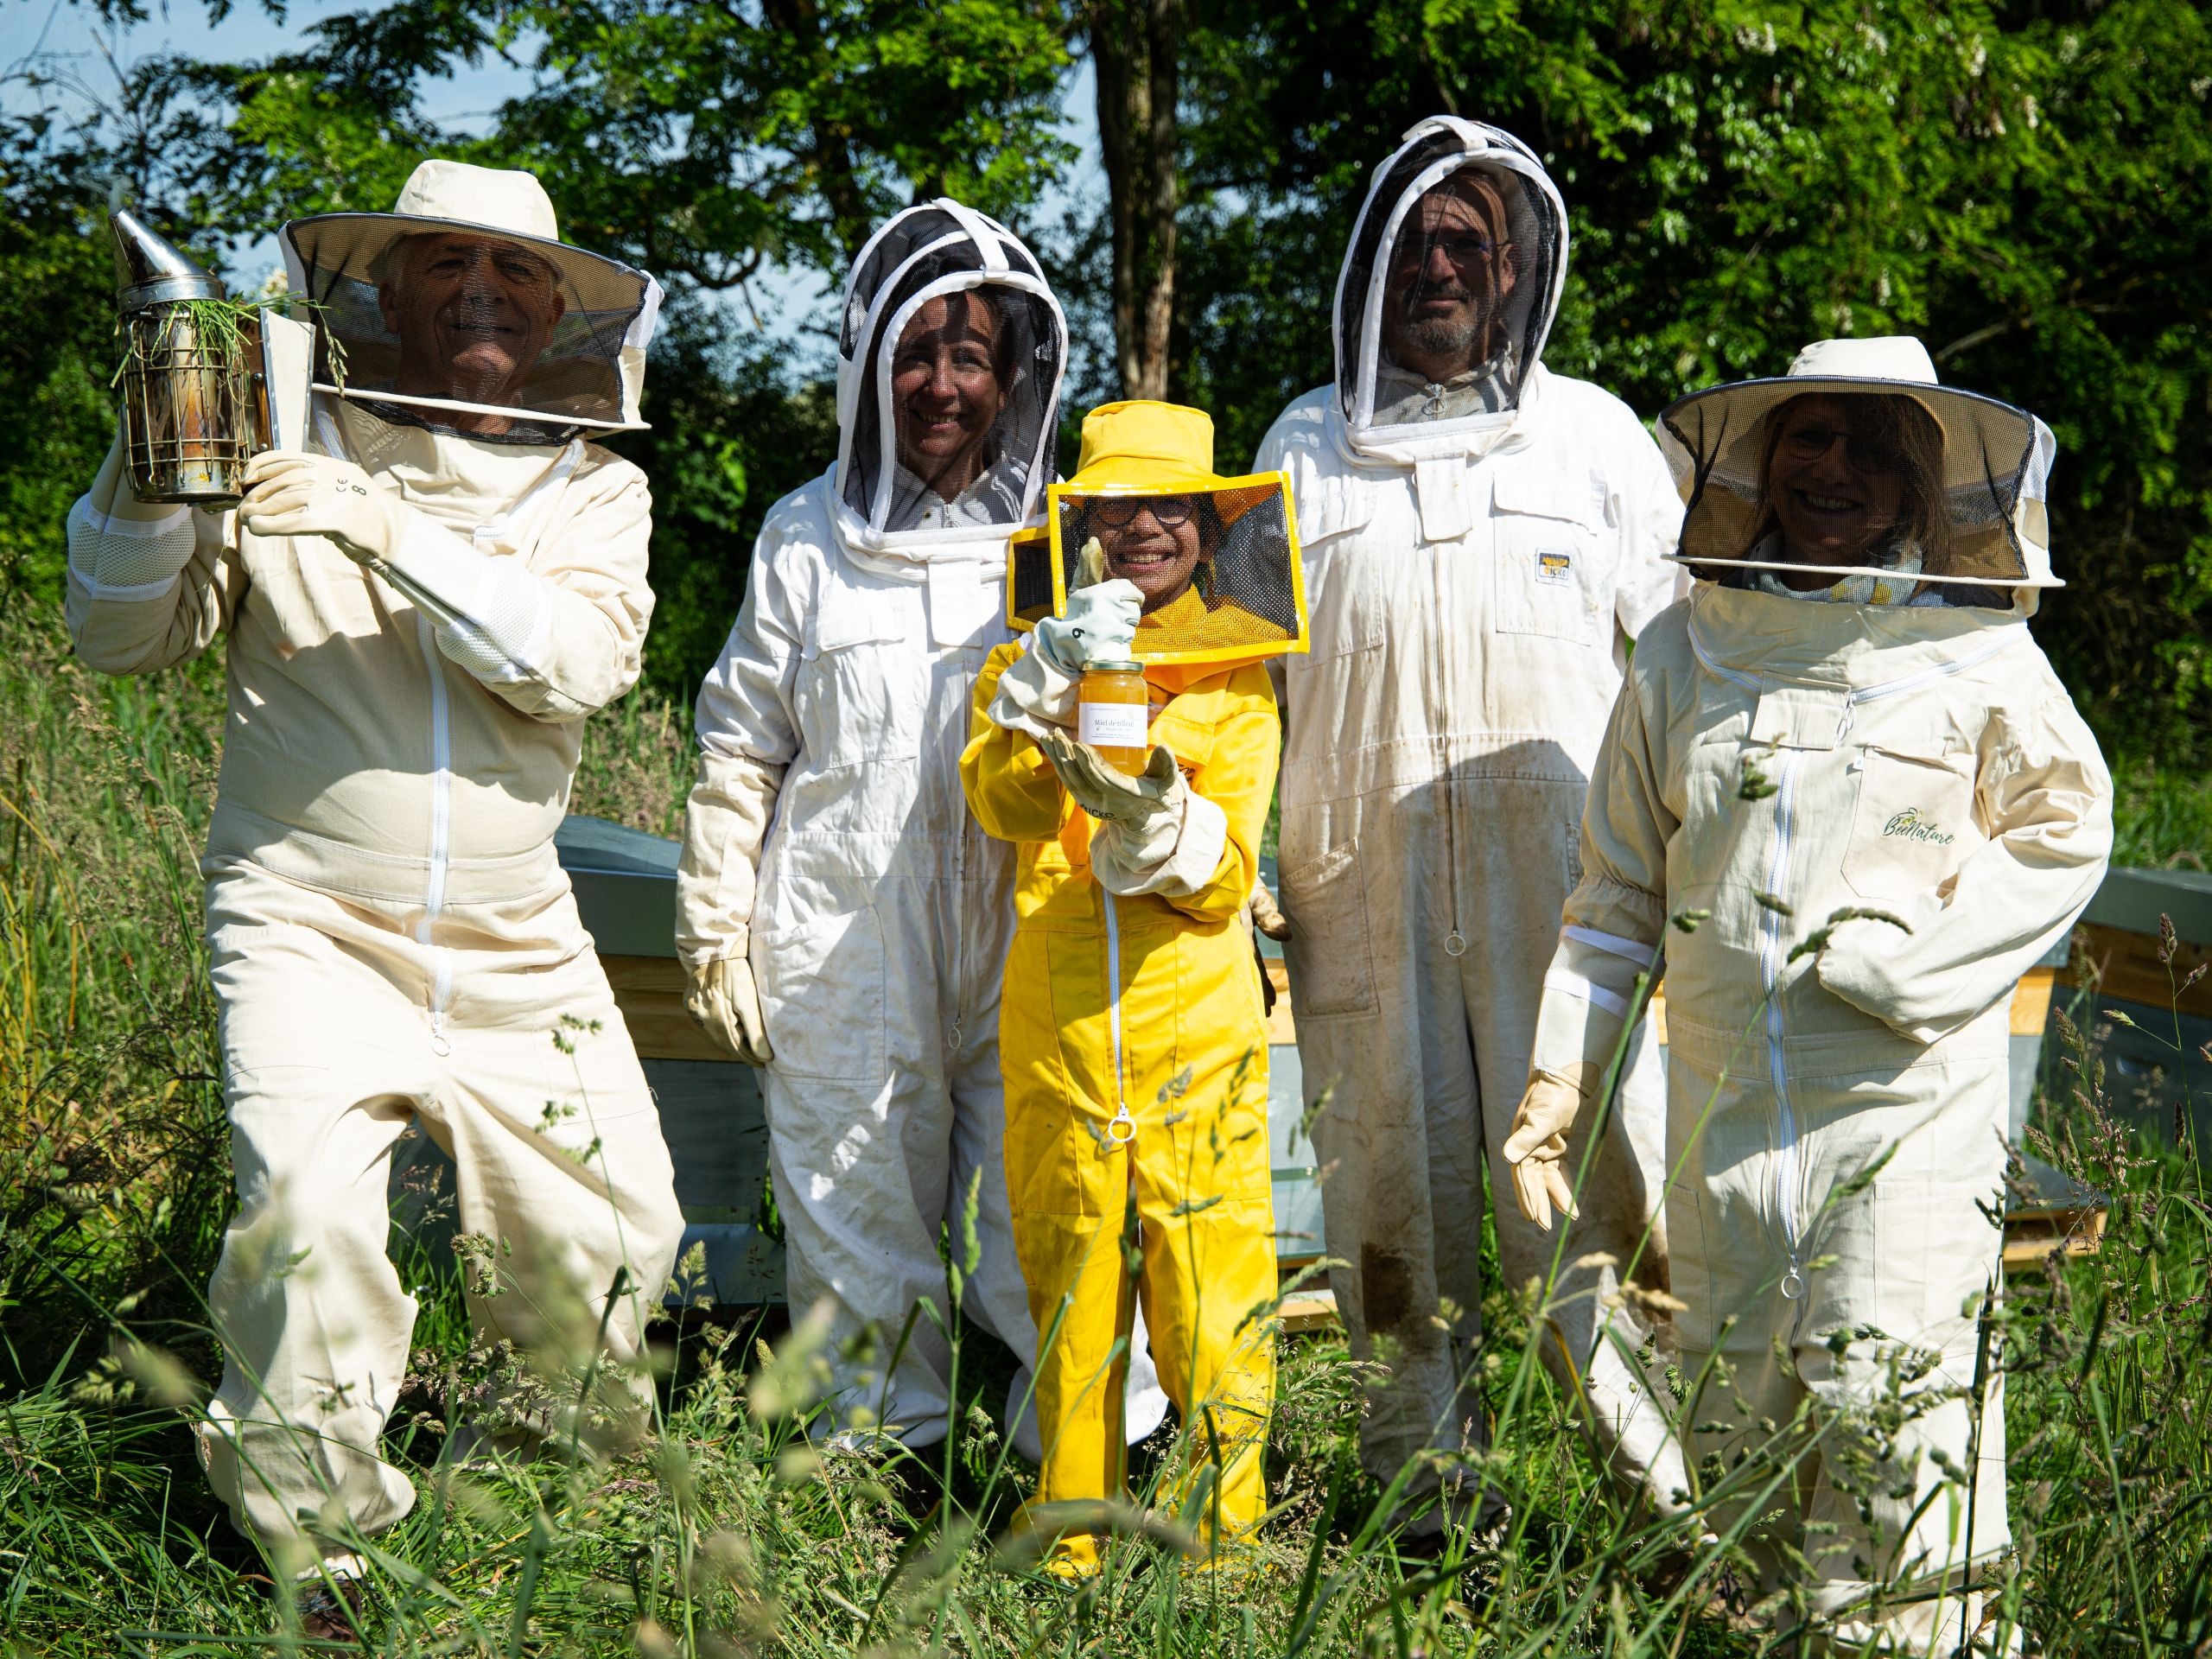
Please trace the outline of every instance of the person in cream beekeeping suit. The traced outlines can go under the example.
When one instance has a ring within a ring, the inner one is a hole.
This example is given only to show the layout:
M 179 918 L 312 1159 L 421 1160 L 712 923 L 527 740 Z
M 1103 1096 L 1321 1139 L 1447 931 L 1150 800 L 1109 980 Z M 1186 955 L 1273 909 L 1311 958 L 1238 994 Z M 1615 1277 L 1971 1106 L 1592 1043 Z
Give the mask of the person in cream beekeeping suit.
M 308 297 L 347 372 L 313 397 L 308 447 L 257 456 L 239 508 L 222 513 L 137 502 L 113 453 L 70 517 L 68 623 L 79 657 L 107 673 L 148 673 L 188 659 L 226 635 L 230 713 L 205 862 L 208 939 L 239 1200 L 207 1298 L 227 1361 L 200 1438 L 204 1461 L 239 1526 L 315 1576 L 300 1593 L 307 1634 L 346 1637 L 363 1564 L 347 1544 L 405 1516 L 416 1492 L 376 1448 L 405 1372 L 415 1309 L 386 1255 L 386 1179 L 393 1141 L 416 1121 L 455 1160 L 461 1229 L 494 1242 L 494 1283 L 472 1286 L 472 1315 L 525 1351 L 612 1351 L 618 1415 L 637 1416 L 641 1319 L 660 1296 L 681 1232 L 669 1159 L 646 1084 L 553 849 L 587 717 L 633 683 L 652 600 L 645 578 L 652 506 L 643 475 L 587 438 L 632 427 L 660 289 L 641 271 L 559 243 L 553 207 L 532 175 L 430 160 L 415 170 L 391 214 L 342 213 L 290 222 L 281 234 L 294 291 Z
M 1009 534 L 1039 520 L 1052 472 L 1066 326 L 1033 256 L 1003 225 L 942 198 L 896 214 L 862 248 L 846 285 L 839 359 L 840 450 L 833 467 L 771 509 L 756 546 L 741 614 L 696 702 L 699 772 L 687 814 L 677 927 L 695 1017 L 735 1056 L 764 1067 L 772 1182 L 786 1233 L 788 1297 L 795 1311 L 830 1308 L 833 1382 L 818 1429 L 857 1443 L 885 1432 L 917 1448 L 945 1435 L 950 1379 L 945 1333 L 925 1314 L 899 1339 L 922 1298 L 946 1311 L 939 1231 L 959 1219 L 974 1185 L 982 1262 L 965 1280 L 965 1311 L 1029 1364 L 1037 1342 L 1010 1232 L 1002 1156 L 1003 1096 L 997 1038 L 1001 981 L 1014 925 L 1012 855 L 968 815 L 958 772 L 972 686 L 991 648 L 1008 638 L 1004 587 Z M 1159 1424 L 1166 1403 L 1141 1363 L 1131 1371 L 1131 1438 Z M 1008 1402 L 1018 1446 L 1039 1453 L 1026 1368 Z
M 1662 416 L 1669 457 L 1690 500 L 1680 556 L 1701 580 L 1643 634 L 1600 753 L 1583 823 L 1584 869 L 1548 971 L 1530 1077 L 1506 1150 L 1522 1211 L 1543 1222 L 1565 1191 L 1562 1161 L 1635 973 L 1662 948 L 1669 1011 L 1669 1159 L 1681 1172 L 1666 1200 L 1689 1432 L 1698 1459 L 1795 1456 L 1800 1421 L 1821 1437 L 1782 1488 L 1783 1523 L 1751 1529 L 1770 1587 L 1802 1564 L 1811 1613 L 1841 1649 L 1948 1653 L 1971 1632 L 1978 1652 L 2018 1643 L 2019 1631 L 1987 1628 L 1971 1576 L 2007 1548 L 2002 1368 L 1990 1363 L 1985 1400 L 1974 1402 L 1981 1326 L 1997 1292 L 2008 1121 L 2009 996 L 2022 971 L 2067 933 L 2101 881 L 2112 842 L 2110 780 L 2095 743 L 2025 626 L 2051 576 L 2044 493 L 2056 446 L 2040 421 L 1994 400 L 1943 387 L 1916 339 L 1820 341 L 1782 377 L 1707 389 Z
M 1310 655 L 1285 659 L 1281 862 L 1294 1007 L 1309 1096 L 1328 1099 L 1314 1126 L 1333 1284 L 1356 1352 L 1387 1363 L 1361 1430 L 1366 1465 L 1386 1481 L 1423 1449 L 1479 1446 L 1483 1408 L 1468 1371 L 1478 1324 L 1484 1160 L 1503 1192 L 1499 1150 L 1525 1075 L 1542 970 L 1556 938 L 1558 906 L 1579 874 L 1575 840 L 1586 777 L 1633 639 L 1679 585 L 1668 564 L 1681 507 L 1653 440 L 1626 406 L 1593 386 L 1548 372 L 1540 359 L 1565 276 L 1568 232 L 1558 191 L 1527 146 L 1494 127 L 1443 117 L 1421 123 L 1376 171 L 1338 283 L 1336 383 L 1294 402 L 1263 441 L 1255 467 L 1288 471 L 1299 507 L 1313 636 Z M 1678 1456 L 1633 1358 L 1655 1335 L 1649 1318 L 1611 1295 L 1624 1268 L 1655 1291 L 1666 1285 L 1663 1241 L 1648 1228 L 1659 1201 L 1660 1083 L 1649 1043 L 1630 1069 L 1619 1113 L 1603 1132 L 1567 1262 L 1602 1252 L 1621 1265 L 1565 1274 L 1555 1288 L 1546 1360 L 1587 1402 L 1587 1419 L 1618 1474 L 1664 1505 L 1683 1484 Z M 1554 1243 L 1507 1211 L 1496 1217 L 1503 1278 L 1516 1289 L 1551 1269 Z

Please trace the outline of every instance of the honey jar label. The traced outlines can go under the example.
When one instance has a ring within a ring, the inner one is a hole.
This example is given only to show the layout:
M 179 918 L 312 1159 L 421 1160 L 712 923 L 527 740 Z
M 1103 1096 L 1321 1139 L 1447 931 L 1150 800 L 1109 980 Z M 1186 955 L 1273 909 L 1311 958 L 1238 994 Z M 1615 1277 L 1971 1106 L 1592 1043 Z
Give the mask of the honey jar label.
M 1083 702 L 1078 708 L 1078 736 L 1083 742 L 1095 747 L 1143 748 L 1147 745 L 1149 709 L 1146 704 Z

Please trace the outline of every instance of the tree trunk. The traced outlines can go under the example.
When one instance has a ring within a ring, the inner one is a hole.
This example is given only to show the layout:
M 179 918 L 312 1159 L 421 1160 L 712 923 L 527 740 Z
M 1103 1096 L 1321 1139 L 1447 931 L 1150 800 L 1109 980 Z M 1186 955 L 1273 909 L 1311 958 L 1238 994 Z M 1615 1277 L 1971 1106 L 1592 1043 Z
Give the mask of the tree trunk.
M 1165 399 L 1169 391 L 1179 182 L 1178 105 L 1180 48 L 1185 27 L 1185 0 L 1090 0 L 1087 22 L 1097 90 L 1097 118 L 1109 193 L 1113 259 L 1111 297 L 1117 364 L 1124 397 Z
M 831 211 L 831 231 L 849 261 L 856 256 L 871 230 L 870 214 L 854 163 L 852 131 L 846 123 L 817 118 L 808 124 L 811 143 L 802 149 L 815 168 L 817 185 Z M 804 60 L 813 73 L 798 78 L 801 85 L 818 77 L 826 79 L 830 68 L 817 0 L 763 0 L 763 17 Z

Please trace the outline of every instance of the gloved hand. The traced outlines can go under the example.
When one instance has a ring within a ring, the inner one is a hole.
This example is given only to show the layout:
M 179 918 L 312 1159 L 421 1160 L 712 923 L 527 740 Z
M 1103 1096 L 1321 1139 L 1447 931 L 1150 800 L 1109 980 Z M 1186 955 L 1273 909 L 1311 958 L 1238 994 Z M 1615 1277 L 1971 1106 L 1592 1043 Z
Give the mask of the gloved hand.
M 1531 1076 L 1503 1149 L 1522 1215 L 1548 1233 L 1554 1206 L 1570 1219 L 1580 1214 L 1562 1164 L 1567 1149 L 1567 1136 L 1595 1083 L 1597 1068 L 1587 1061 L 1578 1063 L 1570 1079 L 1541 1072 Z
M 690 988 L 685 996 L 685 1008 L 711 1039 L 737 1059 L 748 1065 L 764 1065 L 774 1058 L 766 1035 L 754 977 L 745 957 L 734 956 L 703 963 L 692 972 Z
M 1095 749 L 1054 729 L 1039 743 L 1070 796 L 1100 823 L 1113 826 L 1139 842 L 1151 841 L 1165 824 L 1179 824 L 1187 789 L 1173 752 L 1164 746 L 1154 746 L 1143 772 L 1133 778 L 1104 760 Z
M 1143 594 L 1134 583 L 1122 578 L 1080 588 L 1069 596 L 1065 617 L 1047 617 L 1036 624 L 1034 650 L 1044 653 L 1065 675 L 1079 676 L 1089 661 L 1106 659 L 1128 660 L 1134 649 L 1135 636 L 1142 609 Z
M 1133 645 L 1137 617 L 1141 613 L 1142 593 L 1132 583 L 1118 579 L 1078 589 L 1071 600 L 1069 616 L 1045 619 L 1039 623 L 1025 652 L 1002 672 L 987 716 L 1005 729 L 1023 731 L 1039 740 L 1050 730 L 1076 724 L 1080 680 L 1085 662 L 1117 656 L 1126 658 Z
M 240 522 L 250 532 L 264 537 L 322 536 L 358 563 L 385 563 L 393 556 L 404 534 L 407 508 L 397 491 L 377 482 L 354 462 L 299 451 L 264 451 L 251 460 L 244 478 L 248 489 L 239 505 Z
M 1280 942 L 1287 941 L 1293 935 L 1292 924 L 1280 908 L 1275 897 L 1262 880 L 1255 880 L 1248 906 L 1253 926 L 1266 938 Z

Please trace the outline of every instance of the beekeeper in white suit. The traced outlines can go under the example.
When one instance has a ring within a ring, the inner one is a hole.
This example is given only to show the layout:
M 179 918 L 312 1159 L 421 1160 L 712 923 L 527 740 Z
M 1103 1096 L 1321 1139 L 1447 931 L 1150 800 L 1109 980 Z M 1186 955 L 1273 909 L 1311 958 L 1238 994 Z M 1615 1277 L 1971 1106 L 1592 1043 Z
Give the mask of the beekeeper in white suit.
M 1814 1614 L 1844 1648 L 1948 1653 L 1968 1630 L 1984 1651 L 1980 1596 L 1961 1584 L 2007 1548 L 2002 1370 L 1993 1364 L 1980 1410 L 1973 1402 L 1981 1314 L 1997 1293 L 2009 1092 L 2009 997 L 2022 971 L 2064 936 L 2099 885 L 2111 844 L 2111 783 L 2095 742 L 2025 626 L 2051 575 L 2044 491 L 2056 445 L 2024 410 L 1943 386 L 1916 339 L 1825 340 L 1806 348 L 1785 377 L 1711 388 L 1662 416 L 1670 458 L 1691 501 L 1681 554 L 1703 580 L 1643 634 L 1595 772 L 1585 821 L 1585 868 L 1548 971 L 1530 1083 L 1507 1149 L 1522 1207 L 1542 1220 L 1560 1194 L 1565 1142 L 1641 958 L 1664 946 L 1669 1013 L 1669 1153 L 1682 1172 L 1667 1202 L 1684 1372 L 1700 1389 L 1685 1410 L 1695 1452 L 1732 1469 L 1809 1409 L 1823 1440 L 1781 1490 L 1782 1525 L 1751 1528 L 1770 1585 L 1802 1563 Z M 1706 912 L 1693 931 L 1667 926 L 1682 911 Z M 1825 948 L 1802 950 L 1842 911 Z
M 108 673 L 147 673 L 188 659 L 226 634 L 230 714 L 205 862 L 208 938 L 239 1200 L 208 1295 L 227 1360 L 200 1443 L 211 1477 L 244 1531 L 323 1557 L 338 1584 L 360 1569 L 341 1540 L 390 1526 L 416 1499 L 408 1478 L 378 1458 L 377 1441 L 405 1373 L 415 1308 L 386 1255 L 386 1179 L 393 1141 L 416 1122 L 455 1160 L 460 1228 L 494 1241 L 501 1294 L 470 1300 L 479 1323 L 529 1351 L 603 1333 L 618 1359 L 639 1358 L 642 1316 L 658 1300 L 683 1226 L 652 1099 L 553 849 L 588 715 L 632 685 L 653 599 L 645 579 L 652 505 L 642 474 L 587 439 L 632 427 L 659 289 L 643 272 L 560 243 L 553 208 L 534 176 L 433 160 L 415 170 L 391 214 L 342 213 L 292 222 L 281 233 L 294 290 L 321 302 L 320 324 L 345 350 L 346 391 L 315 394 L 308 447 L 257 456 L 241 507 L 224 513 L 137 503 L 111 456 L 69 518 L 68 624 L 79 657 Z M 306 1633 L 346 1637 L 351 1599 L 324 1581 L 303 1593 Z
M 1558 191 L 1529 148 L 1497 128 L 1441 117 L 1421 123 L 1376 171 L 1338 283 L 1336 382 L 1293 403 L 1262 442 L 1255 468 L 1288 470 L 1299 507 L 1313 629 L 1312 653 L 1286 659 L 1281 855 L 1294 1008 L 1308 1096 L 1328 1101 L 1314 1128 L 1334 1287 L 1356 1352 L 1387 1363 L 1361 1428 L 1366 1466 L 1386 1481 L 1425 1448 L 1481 1445 L 1484 1408 L 1469 1370 L 1484 1288 L 1478 1273 L 1485 1155 L 1495 1190 L 1506 1190 L 1499 1152 L 1525 1077 L 1543 967 L 1556 940 L 1559 905 L 1580 874 L 1575 840 L 1586 780 L 1632 639 L 1672 598 L 1681 503 L 1653 440 L 1627 406 L 1592 385 L 1549 372 L 1540 359 L 1566 274 L 1568 230 Z M 1664 1504 L 1682 1484 L 1678 1457 L 1632 1359 L 1655 1332 L 1633 1306 L 1607 1311 L 1619 1268 L 1561 1274 L 1545 1350 L 1621 1477 Z M 1647 1231 L 1662 1190 L 1660 1083 L 1647 1044 L 1598 1150 L 1567 1262 L 1604 1252 L 1655 1290 L 1666 1284 L 1663 1239 Z M 1554 1243 L 1505 1206 L 1496 1218 L 1504 1279 L 1516 1289 L 1552 1268 Z
M 950 1224 L 957 1261 L 963 1205 L 977 1182 L 981 1265 L 965 1279 L 964 1308 L 1020 1360 L 1009 1414 L 1027 1399 L 1037 1338 L 1013 1244 L 1002 1154 L 1003 1088 L 997 1041 L 1001 984 L 1014 929 L 1012 847 L 985 836 L 968 812 L 958 772 L 974 683 L 991 648 L 1008 638 L 1004 587 L 1010 532 L 1040 521 L 1053 460 L 1067 335 L 1060 310 L 1030 251 L 999 223 L 942 198 L 892 218 L 861 251 L 846 285 L 838 368 L 839 454 L 832 468 L 771 509 L 756 545 L 741 614 L 696 702 L 699 773 L 687 815 L 677 928 L 695 1017 L 736 1057 L 764 1066 L 772 1181 L 785 1232 L 788 1298 L 796 1313 L 828 1306 L 834 1377 L 818 1430 L 858 1444 L 883 1433 L 918 1448 L 946 1433 L 949 1351 L 936 1321 L 915 1318 L 894 1368 L 890 1362 L 922 1298 L 947 1311 L 939 1233 Z M 1166 1404 L 1142 1355 L 1132 1370 L 1128 1431 L 1134 1441 L 1159 1424 Z M 1015 1443 L 1037 1457 L 1033 1408 L 1020 1416 Z

